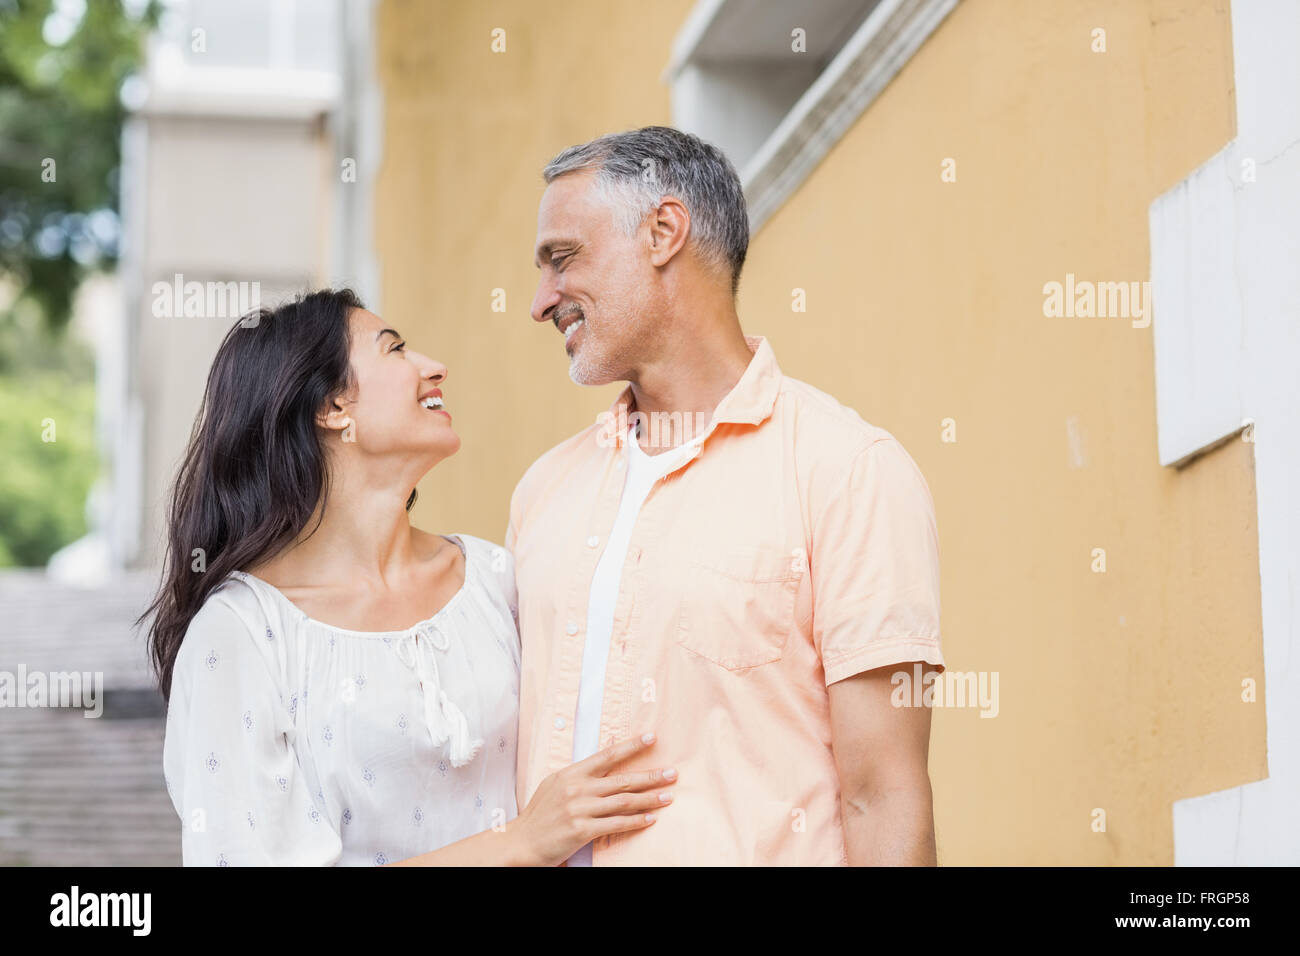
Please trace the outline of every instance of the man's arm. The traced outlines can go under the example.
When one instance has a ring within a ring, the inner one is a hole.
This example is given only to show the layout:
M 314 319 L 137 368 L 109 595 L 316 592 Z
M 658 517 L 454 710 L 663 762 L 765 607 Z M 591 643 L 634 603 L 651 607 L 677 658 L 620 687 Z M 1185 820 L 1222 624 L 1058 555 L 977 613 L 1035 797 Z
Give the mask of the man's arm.
M 849 865 L 937 865 L 931 787 L 928 772 L 928 747 L 931 721 L 930 706 L 894 706 L 891 702 L 891 675 L 900 670 L 912 675 L 912 663 L 899 663 L 865 671 L 828 685 L 832 732 L 832 744 L 840 781 L 842 818 Z M 923 675 L 938 669 L 923 662 Z

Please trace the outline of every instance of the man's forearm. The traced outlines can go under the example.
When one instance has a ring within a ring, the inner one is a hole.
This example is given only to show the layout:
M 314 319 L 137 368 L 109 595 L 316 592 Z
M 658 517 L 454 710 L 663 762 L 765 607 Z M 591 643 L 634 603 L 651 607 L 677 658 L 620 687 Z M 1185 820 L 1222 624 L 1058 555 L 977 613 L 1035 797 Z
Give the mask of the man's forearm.
M 923 783 L 886 790 L 870 798 L 841 801 L 842 817 L 849 866 L 937 866 L 937 858 L 934 829 L 931 787 L 927 776 Z

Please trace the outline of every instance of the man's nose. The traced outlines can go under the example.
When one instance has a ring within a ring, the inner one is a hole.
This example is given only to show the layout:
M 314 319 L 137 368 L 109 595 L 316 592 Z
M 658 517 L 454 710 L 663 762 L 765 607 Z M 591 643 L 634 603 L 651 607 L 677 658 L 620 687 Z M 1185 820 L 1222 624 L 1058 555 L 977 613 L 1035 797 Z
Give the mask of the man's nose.
M 537 322 L 551 321 L 554 308 L 560 303 L 561 299 L 556 286 L 549 278 L 543 277 L 539 282 L 538 288 L 530 309 L 530 315 Z

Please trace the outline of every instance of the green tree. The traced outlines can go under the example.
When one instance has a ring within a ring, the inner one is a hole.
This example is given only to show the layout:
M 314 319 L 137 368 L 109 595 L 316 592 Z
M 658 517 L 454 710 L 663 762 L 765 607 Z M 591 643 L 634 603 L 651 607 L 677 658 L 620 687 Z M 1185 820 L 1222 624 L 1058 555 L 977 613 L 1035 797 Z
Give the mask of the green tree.
M 0 408 L 0 565 L 43 565 L 53 552 L 86 532 L 85 499 L 98 470 L 95 445 L 93 363 L 86 347 L 66 333 L 75 292 L 90 271 L 113 268 L 118 254 L 118 191 L 121 133 L 125 116 L 121 87 L 141 67 L 145 38 L 162 12 L 157 0 L 0 0 Z
M 94 383 L 68 383 L 59 376 L 46 374 L 23 380 L 0 378 L 0 402 L 6 410 L 0 420 L 0 445 L 5 457 L 0 472 L 0 565 L 42 566 L 59 547 L 86 533 L 85 500 L 98 471 L 94 443 Z
M 140 69 L 146 35 L 156 24 L 161 9 L 156 1 L 126 5 L 110 0 L 86 0 L 77 19 L 75 5 L 51 0 L 0 0 L 0 272 L 17 282 L 20 298 L 34 298 L 50 326 L 61 329 L 69 319 L 73 294 L 87 270 L 112 266 L 118 251 L 117 189 L 121 133 L 125 112 L 120 95 L 123 83 Z

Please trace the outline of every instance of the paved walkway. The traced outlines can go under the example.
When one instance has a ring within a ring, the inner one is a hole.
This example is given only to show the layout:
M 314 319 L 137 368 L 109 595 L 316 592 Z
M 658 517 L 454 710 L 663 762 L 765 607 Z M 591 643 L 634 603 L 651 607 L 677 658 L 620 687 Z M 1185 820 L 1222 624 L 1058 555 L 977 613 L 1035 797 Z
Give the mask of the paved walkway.
M 150 599 L 156 579 L 151 575 L 132 574 L 103 589 L 84 590 L 56 584 L 38 570 L 0 570 L 0 670 L 17 676 L 22 665 L 28 672 L 103 672 L 104 712 L 99 718 L 87 718 L 80 708 L 0 708 L 0 865 L 179 865 L 179 822 L 164 786 L 161 767 L 163 727 L 161 698 L 154 689 L 142 636 L 130 624 Z

